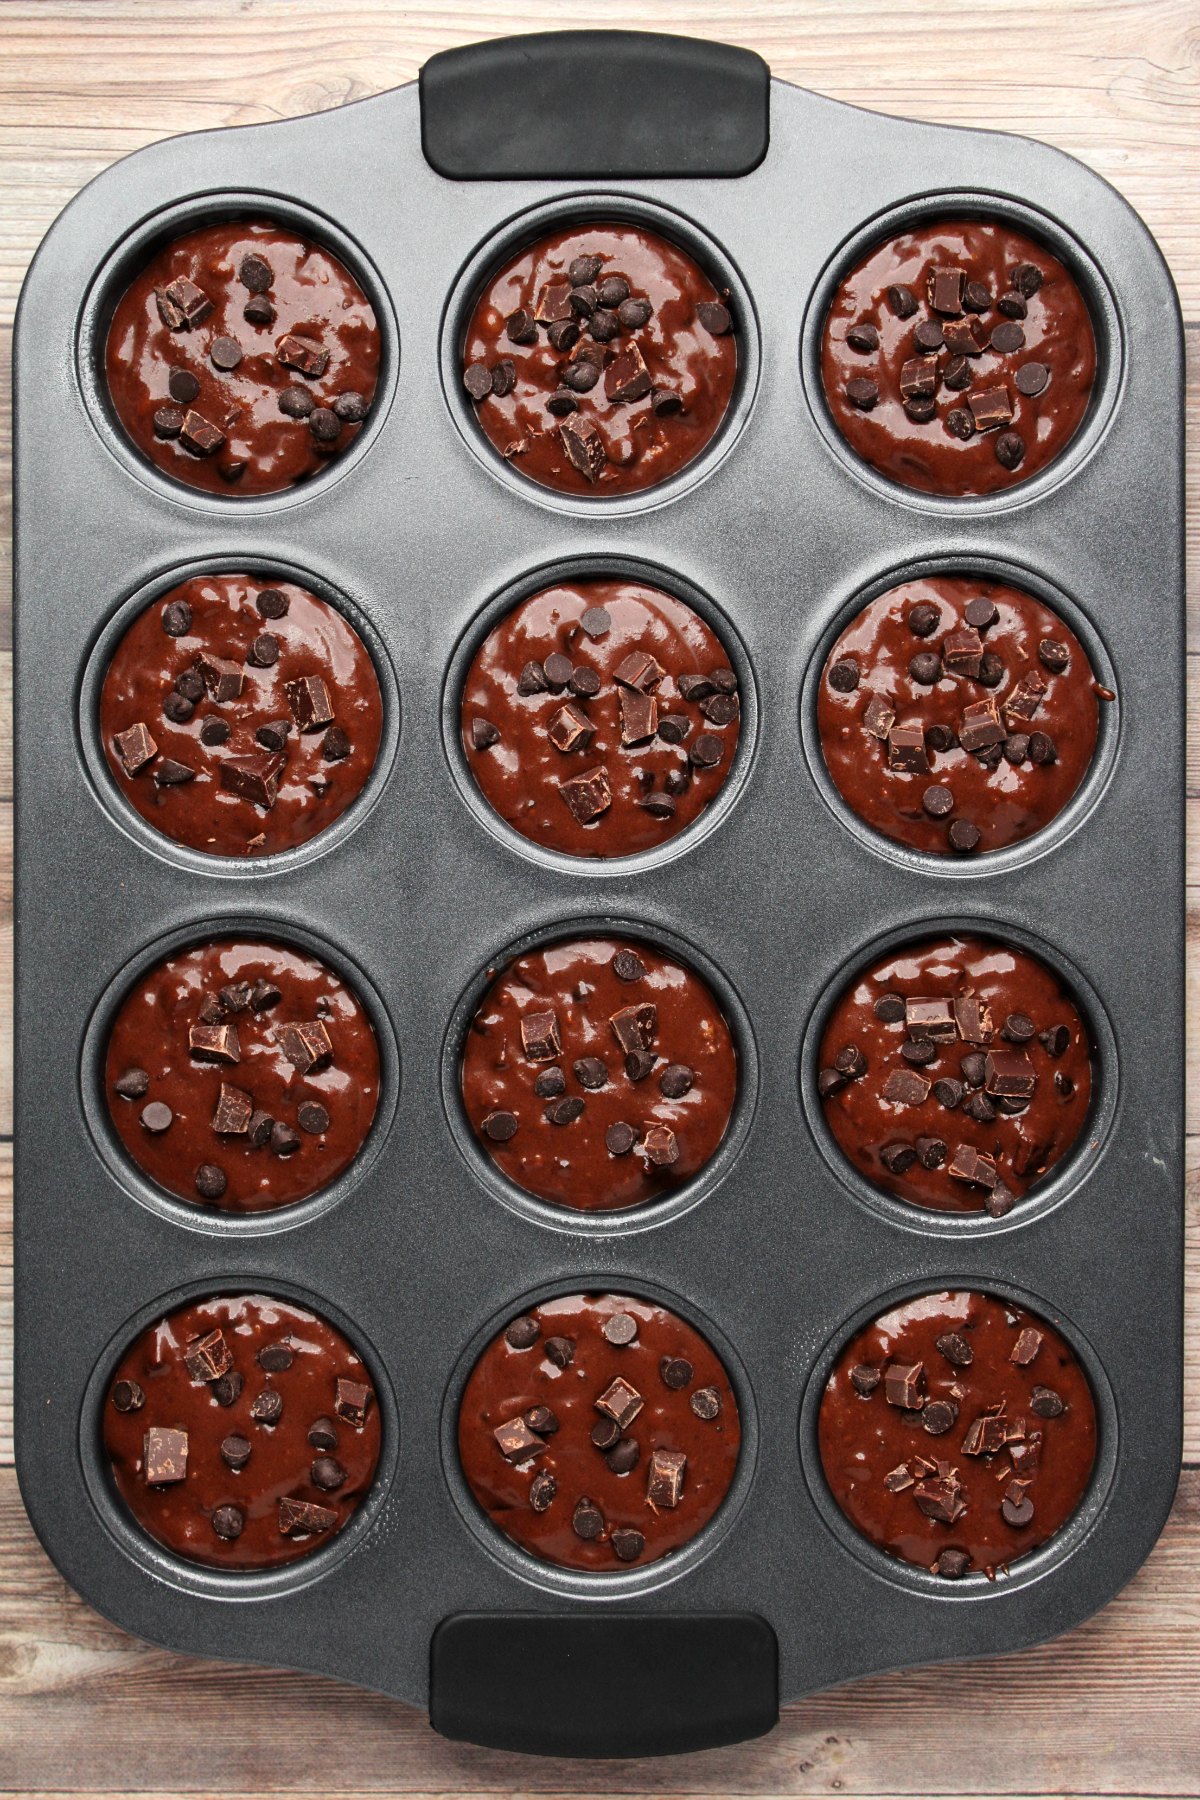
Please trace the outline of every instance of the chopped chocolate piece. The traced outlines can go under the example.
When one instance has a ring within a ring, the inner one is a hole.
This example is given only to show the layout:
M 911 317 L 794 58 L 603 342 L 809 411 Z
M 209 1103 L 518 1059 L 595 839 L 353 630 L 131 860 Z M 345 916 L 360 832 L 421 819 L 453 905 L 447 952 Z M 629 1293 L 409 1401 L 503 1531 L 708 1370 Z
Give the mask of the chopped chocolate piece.
M 633 343 L 610 362 L 605 372 L 605 393 L 610 402 L 625 402 L 643 398 L 651 389 L 651 377 L 637 344 Z
M 967 1509 L 957 1477 L 952 1473 L 927 1478 L 914 1487 L 913 1496 L 919 1508 L 926 1516 L 947 1524 L 954 1524 Z
M 1037 1075 L 1027 1054 L 1020 1050 L 1007 1051 L 989 1051 L 985 1059 L 986 1068 L 985 1083 L 986 1092 L 992 1096 L 1018 1097 L 1028 1099 L 1034 1094 L 1037 1084 Z
M 649 1459 L 647 1486 L 647 1500 L 652 1508 L 674 1509 L 678 1505 L 683 1490 L 687 1460 L 686 1454 L 680 1452 L 656 1448 Z
M 276 347 L 277 358 L 281 364 L 297 369 L 300 373 L 315 379 L 323 375 L 328 364 L 329 352 L 312 341 L 294 333 L 287 333 L 279 340 Z
M 659 1166 L 669 1166 L 678 1160 L 679 1154 L 678 1142 L 674 1131 L 664 1125 L 655 1124 L 649 1127 L 644 1134 L 640 1148 L 648 1164 Z
M 127 775 L 134 776 L 158 755 L 158 746 L 145 724 L 138 723 L 113 737 L 114 747 Z
M 180 441 L 197 456 L 208 456 L 213 454 L 225 444 L 226 438 L 219 428 L 194 411 L 189 410 L 185 415 L 180 434 Z
M 185 765 L 174 760 L 164 758 L 155 769 L 153 778 L 157 786 L 181 786 L 194 779 L 194 771 Z
M 610 1026 L 622 1050 L 627 1054 L 651 1050 L 657 1028 L 657 1006 L 652 1002 L 639 1002 L 621 1009 L 610 1017 Z
M 863 728 L 872 735 L 882 740 L 887 738 L 895 722 L 896 714 L 878 695 L 872 695 L 869 699 L 862 715 Z
M 252 1096 L 244 1090 L 222 1081 L 219 1089 L 218 1100 L 212 1122 L 212 1129 L 219 1135 L 241 1135 L 247 1132 L 254 1108 Z
M 963 1144 L 958 1146 L 947 1171 L 950 1176 L 969 1185 L 987 1189 L 993 1188 L 998 1178 L 995 1162 L 989 1157 L 980 1154 L 971 1145 Z
M 964 708 L 959 729 L 959 740 L 963 749 L 972 752 L 1003 744 L 1006 736 L 1006 730 L 999 717 L 995 700 L 989 699 L 970 704 Z
M 1011 727 L 1016 722 L 1028 722 L 1035 716 L 1047 691 L 1047 682 L 1037 669 L 1030 667 L 1022 675 L 1004 701 L 1004 714 Z
M 936 392 L 939 375 L 938 358 L 932 354 L 909 359 L 902 365 L 899 382 L 900 392 L 903 397 L 932 397 Z M 941 333 L 938 327 L 937 334 L 940 343 Z
M 1024 1327 L 1018 1335 L 1010 1355 L 1010 1360 L 1019 1366 L 1026 1366 L 1035 1360 L 1043 1341 L 1043 1334 L 1032 1327 Z
M 338 1417 L 358 1428 L 364 1425 L 374 1397 L 373 1391 L 368 1385 L 343 1377 L 338 1377 L 335 1386 L 335 1412 Z
M 581 824 L 587 824 L 609 809 L 612 803 L 612 792 L 606 766 L 600 765 L 595 768 L 569 778 L 559 784 L 559 790 L 573 817 Z
M 162 1486 L 180 1483 L 186 1479 L 189 1444 L 188 1431 L 151 1426 L 145 1434 L 143 1457 L 145 1483 L 151 1486 Z
M 559 428 L 560 440 L 570 463 L 593 484 L 604 469 L 607 459 L 604 442 L 598 429 L 590 420 L 570 417 Z
M 233 1356 L 222 1331 L 218 1328 L 191 1342 L 186 1348 L 184 1360 L 189 1373 L 195 1382 L 211 1382 L 216 1380 L 232 1366 Z
M 880 1091 L 883 1099 L 893 1104 L 904 1105 L 918 1105 L 924 1102 L 930 1091 L 930 1084 L 928 1080 L 909 1070 L 894 1070 L 889 1074 Z
M 584 712 L 572 703 L 567 703 L 558 709 L 550 718 L 547 725 L 547 734 L 554 746 L 565 754 L 575 749 L 587 749 L 595 736 L 595 727 Z
M 887 1365 L 883 1374 L 884 1395 L 888 1404 L 910 1410 L 923 1408 L 926 1402 L 924 1393 L 925 1381 L 924 1366 L 920 1362 L 908 1364 L 894 1362 Z
M 193 328 L 207 318 L 213 309 L 213 303 L 201 289 L 189 279 L 181 276 L 170 282 L 156 298 L 160 315 L 169 329 L 175 330 Z
M 542 1437 L 530 1429 L 523 1416 L 517 1416 L 494 1428 L 493 1435 L 502 1455 L 511 1462 L 520 1463 L 544 1451 L 546 1446 Z
M 920 725 L 892 725 L 888 735 L 888 765 L 891 770 L 919 774 L 930 772 L 923 730 Z
M 549 1061 L 560 1055 L 562 1046 L 556 1014 L 553 1009 L 545 1009 L 524 1015 L 521 1021 L 521 1034 L 524 1053 L 527 1058 L 534 1061 Z
M 594 1402 L 595 1408 L 613 1420 L 623 1433 L 644 1407 L 644 1398 L 622 1377 L 617 1377 L 604 1392 Z
M 195 1060 L 208 1062 L 233 1064 L 240 1061 L 240 1047 L 236 1027 L 228 1024 L 215 1025 L 200 1024 L 189 1027 L 189 1053 Z
M 324 1023 L 317 1020 L 300 1024 L 288 1023 L 273 1027 L 272 1036 L 284 1056 L 302 1076 L 327 1066 L 333 1059 L 333 1046 Z
M 622 744 L 627 746 L 648 741 L 656 735 L 658 720 L 657 702 L 653 695 L 631 690 L 622 689 L 620 693 L 621 735 Z
M 281 1497 L 278 1501 L 278 1519 L 280 1533 L 285 1536 L 293 1536 L 323 1533 L 336 1527 L 339 1515 L 336 1511 L 313 1502 L 304 1501 L 291 1497 Z
M 1002 386 L 968 395 L 968 403 L 976 429 L 981 431 L 1008 424 L 1014 416 L 1007 388 Z
M 305 676 L 286 683 L 284 691 L 290 708 L 300 730 L 306 732 L 319 729 L 330 724 L 334 716 L 332 703 L 326 683 L 321 677 Z
M 905 1491 L 914 1485 L 915 1479 L 906 1463 L 902 1463 L 887 1473 L 883 1479 L 883 1484 L 886 1490 L 893 1493 Z
M 980 355 L 985 347 L 980 335 L 976 320 L 972 318 L 945 322 L 942 328 L 945 345 L 953 354 L 954 380 L 945 382 L 957 392 L 968 386 L 973 376 L 969 366 L 960 359 Z M 950 373 L 951 363 L 943 373 L 944 381 Z

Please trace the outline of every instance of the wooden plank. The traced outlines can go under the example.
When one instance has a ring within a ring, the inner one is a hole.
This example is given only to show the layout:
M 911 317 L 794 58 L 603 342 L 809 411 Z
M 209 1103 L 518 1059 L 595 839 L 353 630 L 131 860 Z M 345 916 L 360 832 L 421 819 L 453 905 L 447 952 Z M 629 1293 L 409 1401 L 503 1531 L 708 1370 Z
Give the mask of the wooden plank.
M 11 1472 L 0 1472 L 0 1717 L 4 1790 L 31 1794 L 70 1788 L 73 1773 L 86 1770 L 89 1787 L 106 1792 L 136 1792 L 169 1778 L 172 1793 L 328 1794 L 334 1758 L 340 1789 L 355 1794 L 438 1794 L 823 1795 L 1068 1794 L 1194 1795 L 1200 1663 L 1189 1648 L 1200 1630 L 1200 1471 L 1186 1473 L 1168 1527 L 1146 1567 L 1104 1612 L 1056 1643 L 1008 1658 L 875 1678 L 788 1709 L 779 1731 L 756 1745 L 688 1757 L 596 1765 L 500 1755 L 436 1740 L 422 1716 L 401 1704 L 307 1676 L 232 1669 L 147 1648 L 100 1620 L 69 1593 L 24 1523 Z

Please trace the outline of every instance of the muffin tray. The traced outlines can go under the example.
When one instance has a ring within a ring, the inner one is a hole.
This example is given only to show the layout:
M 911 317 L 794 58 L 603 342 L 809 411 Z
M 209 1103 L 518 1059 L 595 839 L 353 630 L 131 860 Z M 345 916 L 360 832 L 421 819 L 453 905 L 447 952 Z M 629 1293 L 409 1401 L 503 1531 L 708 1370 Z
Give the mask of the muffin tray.
M 425 1706 L 446 1734 L 527 1750 L 599 1755 L 701 1748 L 768 1729 L 780 1703 L 875 1670 L 1012 1650 L 1065 1630 L 1107 1602 L 1145 1559 L 1171 1506 L 1181 1442 L 1183 696 L 1181 333 L 1172 283 L 1152 238 L 1115 192 L 1073 160 L 1032 142 L 869 115 L 774 81 L 748 52 L 616 32 L 508 40 L 434 58 L 421 83 L 313 118 L 180 138 L 141 151 L 94 181 L 49 233 L 25 284 L 17 325 L 17 1445 L 22 1494 L 48 1553 L 85 1600 L 135 1634 L 187 1653 L 311 1669 Z M 377 658 L 387 717 L 381 758 L 366 793 L 325 836 L 270 860 L 220 863 L 159 838 L 123 802 L 107 772 L 94 729 L 99 683 L 117 631 L 151 597 L 196 571 L 223 567 L 286 574 L 338 600 Z M 934 861 L 875 838 L 845 811 L 825 773 L 815 735 L 815 688 L 827 648 L 858 604 L 907 575 L 938 569 L 1013 579 L 1060 610 L 1112 690 L 1093 769 L 1068 808 L 1037 838 L 975 861 Z M 970 1285 L 1026 1302 L 1068 1334 L 1095 1387 L 1102 1443 L 1086 1501 L 1062 1533 L 998 1580 L 939 1581 L 858 1539 L 827 1494 L 815 1450 L 815 1410 L 830 1363 L 852 1328 L 907 1294 Z M 740 678 L 744 723 L 735 766 L 708 812 L 659 852 L 589 864 L 537 849 L 496 821 L 473 788 L 457 739 L 457 686 L 480 635 L 514 600 L 558 575 L 640 574 L 682 595 L 718 626 Z M 677 1558 L 599 1577 L 534 1563 L 489 1528 L 467 1493 L 453 1449 L 457 1399 L 482 1343 L 533 1298 L 592 1287 L 662 1299 L 705 1331 L 729 1368 L 744 1419 L 744 1454 L 726 1505 Z M 817 342 L 832 282 L 865 243 L 903 220 L 962 209 L 1013 221 L 1042 238 L 1083 284 L 1096 324 L 1101 369 L 1086 425 L 1052 468 L 992 499 L 944 501 L 898 490 L 854 461 L 828 423 L 817 378 Z M 1094 1114 L 1075 1151 L 1005 1219 L 918 1212 L 862 1186 L 836 1156 L 814 1093 L 822 1015 L 852 968 L 899 939 L 961 927 L 1010 937 L 1064 972 L 1089 1015 L 1099 1052 Z M 723 1148 L 692 1184 L 631 1214 L 563 1214 L 509 1187 L 469 1136 L 457 1095 L 457 1047 L 488 970 L 517 947 L 579 929 L 621 930 L 679 953 L 709 980 L 736 1032 L 742 1087 Z M 99 1419 L 109 1371 L 132 1334 L 185 1297 L 261 1289 L 309 1303 L 347 1333 L 374 1372 L 385 1447 L 371 1499 L 329 1545 L 283 1570 L 239 1576 L 181 1563 L 140 1533 L 116 1500 L 100 1456 Z M 383 1053 L 382 1105 L 364 1153 L 333 1189 L 275 1214 L 225 1217 L 162 1196 L 121 1157 L 107 1124 L 101 1072 L 106 1028 L 129 981 L 173 947 L 237 930 L 298 942 L 347 975 L 370 1009 Z M 257 501 L 193 493 L 140 463 L 108 413 L 99 369 L 114 298 L 151 247 L 191 225 L 233 213 L 266 214 L 321 237 L 365 283 L 384 334 L 380 398 L 352 450 L 310 485 Z M 552 222 L 586 215 L 646 221 L 691 249 L 732 293 L 742 370 L 727 424 L 701 459 L 659 489 L 590 503 L 532 487 L 482 440 L 461 385 L 457 337 L 486 268 Z

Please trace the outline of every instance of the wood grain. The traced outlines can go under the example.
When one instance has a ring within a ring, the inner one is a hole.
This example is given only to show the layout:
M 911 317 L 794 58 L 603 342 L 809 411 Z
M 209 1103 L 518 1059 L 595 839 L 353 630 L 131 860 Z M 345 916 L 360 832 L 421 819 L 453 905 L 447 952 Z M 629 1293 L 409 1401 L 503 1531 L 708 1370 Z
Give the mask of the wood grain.
M 0 1793 L 51 1795 L 198 1793 L 365 1795 L 534 1794 L 969 1796 L 1195 1795 L 1200 1789 L 1196 1718 L 1200 1694 L 1200 967 L 1200 557 L 1193 552 L 1189 604 L 1189 1276 L 1185 1465 L 1177 1505 L 1156 1552 L 1122 1597 L 1063 1641 L 1010 1659 L 873 1679 L 791 1709 L 772 1738 L 727 1752 L 644 1763 L 565 1764 L 494 1755 L 441 1742 L 412 1709 L 313 1678 L 198 1662 L 148 1648 L 97 1617 L 67 1589 L 35 1541 L 20 1505 L 12 1464 L 11 1130 L 11 658 L 8 654 L 11 531 L 9 343 L 19 282 L 43 232 L 78 189 L 114 159 L 164 135 L 324 110 L 413 78 L 425 57 L 450 45 L 514 30 L 625 25 L 721 38 L 759 50 L 779 75 L 859 106 L 958 124 L 996 125 L 1056 143 L 1112 181 L 1146 219 L 1172 265 L 1188 330 L 1190 441 L 1200 443 L 1200 247 L 1195 207 L 1200 158 L 1200 22 L 1193 0 L 997 0 L 985 7 L 949 9 L 943 0 L 554 0 L 527 0 L 518 15 L 491 0 L 406 5 L 384 0 L 4 0 L 0 7 L 0 987 Z M 1200 456 L 1188 466 L 1189 542 L 1200 545 Z

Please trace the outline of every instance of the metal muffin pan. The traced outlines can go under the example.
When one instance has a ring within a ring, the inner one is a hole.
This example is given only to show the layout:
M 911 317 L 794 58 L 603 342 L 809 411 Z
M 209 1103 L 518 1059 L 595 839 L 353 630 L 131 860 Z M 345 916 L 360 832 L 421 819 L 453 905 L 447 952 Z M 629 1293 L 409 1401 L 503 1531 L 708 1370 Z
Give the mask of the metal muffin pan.
M 22 1493 L 45 1548 L 85 1600 L 139 1636 L 190 1653 L 316 1670 L 429 1707 L 440 1730 L 510 1747 L 598 1754 L 696 1748 L 767 1729 L 782 1701 L 876 1670 L 1016 1649 L 1069 1627 L 1108 1601 L 1148 1555 L 1174 1495 L 1180 1448 L 1182 1169 L 1182 338 L 1172 284 L 1152 238 L 1111 188 L 1067 157 L 1025 140 L 871 116 L 772 81 L 755 58 L 719 47 L 612 32 L 508 40 L 435 59 L 418 85 L 300 121 L 190 136 L 143 150 L 94 181 L 48 234 L 23 289 L 17 328 L 17 1446 Z M 237 865 L 187 853 L 133 825 L 91 738 L 104 649 L 135 597 L 216 565 L 287 571 L 348 604 L 380 667 L 388 723 L 379 775 L 326 841 Z M 822 774 L 810 704 L 825 649 L 857 598 L 928 566 L 1004 573 L 1057 597 L 1115 690 L 1093 774 L 1058 821 L 1011 852 L 956 864 L 904 853 L 847 822 Z M 957 925 L 1033 944 L 1074 973 L 1103 1052 L 1093 1128 L 1045 1190 L 1000 1222 L 960 1220 L 865 1199 L 823 1138 L 809 1077 L 815 1019 L 870 946 Z M 589 570 L 637 570 L 698 598 L 726 639 L 753 703 L 737 765 L 709 814 L 659 852 L 586 865 L 536 849 L 483 815 L 455 744 L 456 683 L 485 622 L 544 579 Z M 663 1298 L 710 1333 L 727 1358 L 748 1429 L 735 1492 L 702 1537 L 675 1559 L 587 1583 L 517 1554 L 473 1512 L 453 1455 L 454 1410 L 474 1346 L 529 1297 L 595 1286 Z M 825 294 L 860 242 L 892 219 L 967 206 L 1033 227 L 1085 282 L 1102 351 L 1096 399 L 1078 439 L 1046 474 L 989 499 L 939 502 L 877 480 L 828 435 L 812 352 Z M 857 1540 L 823 1489 L 812 1424 L 821 1381 L 850 1329 L 903 1294 L 961 1284 L 1015 1295 L 1063 1328 L 1095 1387 L 1102 1448 L 1077 1519 L 1006 1579 L 938 1582 Z M 743 1088 L 727 1144 L 696 1183 L 642 1215 L 564 1216 L 506 1192 L 456 1115 L 455 1045 L 487 967 L 532 939 L 611 928 L 680 948 L 711 978 L 738 1035 Z M 276 1214 L 231 1219 L 149 1194 L 111 1141 L 96 1073 L 106 1018 L 130 974 L 168 946 L 246 929 L 322 948 L 357 979 L 385 1044 L 384 1101 L 367 1150 L 334 1191 Z M 731 276 L 745 370 L 724 432 L 669 486 L 610 503 L 556 496 L 513 475 L 481 442 L 457 389 L 456 338 L 483 268 L 552 215 L 659 219 Z M 337 1540 L 276 1575 L 229 1575 L 178 1561 L 133 1526 L 106 1479 L 97 1423 L 109 1368 L 133 1332 L 183 1297 L 260 1288 L 325 1310 L 369 1360 L 384 1404 L 384 1452 L 371 1501 Z M 301 222 L 343 255 L 374 299 L 386 345 L 380 399 L 354 449 L 313 484 L 255 501 L 192 492 L 138 462 L 107 411 L 95 362 L 114 295 L 151 242 L 230 211 Z M 661 149 L 646 176 L 605 177 L 590 136 L 560 108 L 589 87 L 588 120 Z M 730 97 L 717 152 L 697 149 L 673 96 L 709 77 Z M 635 86 L 603 86 L 626 57 L 669 97 L 656 123 Z M 525 106 L 534 174 L 501 127 Z M 558 71 L 533 109 L 528 69 Z M 449 116 L 448 92 L 479 101 Z

